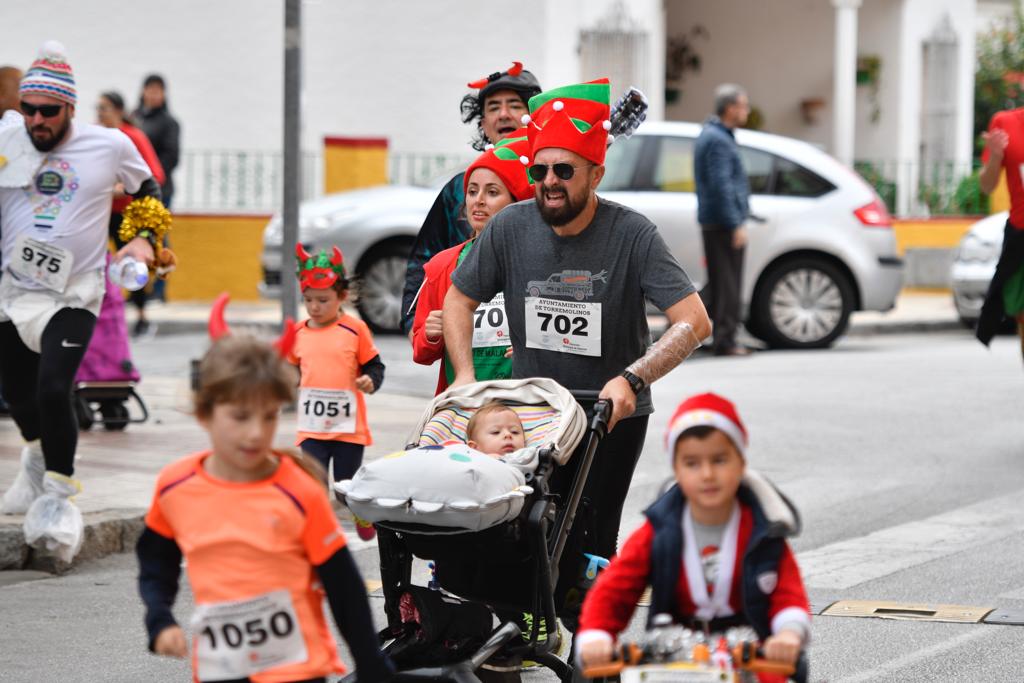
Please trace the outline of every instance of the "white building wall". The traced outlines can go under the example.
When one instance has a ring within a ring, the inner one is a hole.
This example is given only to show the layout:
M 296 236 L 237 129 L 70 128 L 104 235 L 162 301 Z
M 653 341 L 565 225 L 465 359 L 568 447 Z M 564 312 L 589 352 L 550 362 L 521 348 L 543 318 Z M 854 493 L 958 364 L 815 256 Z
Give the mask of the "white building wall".
M 460 0 L 375 0 L 371 2 L 307 0 L 303 3 L 303 143 L 306 149 L 319 149 L 323 135 L 389 137 L 393 151 L 472 154 L 467 145 L 473 131 L 459 119 L 459 104 L 469 82 L 521 60 L 548 87 L 579 81 L 579 30 L 603 17 L 615 0 L 521 0 L 512 6 Z M 76 77 L 79 94 L 78 117 L 91 121 L 98 93 L 115 88 L 134 104 L 144 74 L 155 70 L 167 78 L 170 107 L 183 125 L 183 146 L 192 149 L 279 149 L 281 144 L 284 3 L 280 0 L 119 0 L 51 0 L 43 11 L 35 0 L 0 1 L 0 63 L 28 67 L 42 41 L 53 38 L 65 43 Z M 649 29 L 652 82 L 652 119 L 662 114 L 664 34 L 662 0 L 634 0 L 628 3 L 629 14 Z
M 881 62 L 877 92 L 877 121 L 872 121 L 872 112 L 876 105 L 872 101 L 871 85 L 861 85 L 857 86 L 855 147 L 857 160 L 867 160 L 891 164 L 896 161 L 896 141 L 899 135 L 900 107 L 901 99 L 900 38 L 902 27 L 902 4 L 900 0 L 864 0 L 858 14 L 858 56 L 878 56 Z
M 764 113 L 766 131 L 799 138 L 827 148 L 832 138 L 831 112 L 834 29 L 834 11 L 828 0 L 714 0 L 667 0 L 667 36 L 686 33 L 697 23 L 707 29 L 710 38 L 692 40 L 695 50 L 703 58 L 701 71 L 687 72 L 680 101 L 666 107 L 666 117 L 673 120 L 701 121 L 713 111 L 713 89 L 722 82 L 738 83 L 747 89 L 752 104 Z M 826 104 L 815 124 L 806 124 L 801 113 L 801 100 L 822 99 Z

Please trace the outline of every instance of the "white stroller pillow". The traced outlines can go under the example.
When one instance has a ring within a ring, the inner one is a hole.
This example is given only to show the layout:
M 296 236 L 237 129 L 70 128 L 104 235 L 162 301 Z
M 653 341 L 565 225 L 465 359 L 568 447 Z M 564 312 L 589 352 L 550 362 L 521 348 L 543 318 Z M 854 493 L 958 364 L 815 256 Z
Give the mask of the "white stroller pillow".
M 515 518 L 522 508 L 525 498 L 534 490 L 525 484 L 525 476 L 520 469 L 470 448 L 464 444 L 421 446 L 410 450 L 394 453 L 362 466 L 353 479 L 335 483 L 335 489 L 345 496 L 347 505 L 355 515 L 371 522 L 402 522 L 478 531 Z

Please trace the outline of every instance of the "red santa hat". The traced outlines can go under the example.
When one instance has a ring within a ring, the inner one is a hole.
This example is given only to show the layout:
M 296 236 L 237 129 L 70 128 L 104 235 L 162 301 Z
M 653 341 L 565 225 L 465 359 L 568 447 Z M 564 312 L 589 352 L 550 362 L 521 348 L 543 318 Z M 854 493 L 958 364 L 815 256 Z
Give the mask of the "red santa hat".
M 680 403 L 669 423 L 666 434 L 666 447 L 670 454 L 674 453 L 675 445 L 680 436 L 687 430 L 695 427 L 704 426 L 716 428 L 728 436 L 735 446 L 740 455 L 744 457 L 749 444 L 747 432 L 733 403 L 726 399 L 713 393 L 706 393 L 689 397 Z
M 516 202 L 534 197 L 534 188 L 527 172 L 527 168 L 530 162 L 530 145 L 525 127 L 517 131 L 494 145 L 489 145 L 486 151 L 469 166 L 464 175 L 464 192 L 468 187 L 473 171 L 479 168 L 488 168 L 499 176 Z

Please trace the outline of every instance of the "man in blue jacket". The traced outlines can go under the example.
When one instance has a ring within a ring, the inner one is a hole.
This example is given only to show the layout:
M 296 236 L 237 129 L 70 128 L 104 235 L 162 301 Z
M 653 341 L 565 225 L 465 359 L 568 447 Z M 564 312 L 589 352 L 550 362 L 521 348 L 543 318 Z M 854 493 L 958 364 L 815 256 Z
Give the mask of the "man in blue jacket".
M 745 356 L 750 351 L 736 342 L 736 332 L 740 321 L 742 268 L 745 249 L 748 237 L 744 223 L 748 217 L 749 182 L 739 154 L 733 131 L 746 123 L 750 109 L 746 92 L 735 84 L 722 84 L 715 91 L 715 115 L 708 118 L 696 142 L 694 154 L 694 173 L 698 202 L 698 221 L 701 226 L 707 265 L 710 294 L 708 310 L 714 325 L 713 350 L 716 355 Z

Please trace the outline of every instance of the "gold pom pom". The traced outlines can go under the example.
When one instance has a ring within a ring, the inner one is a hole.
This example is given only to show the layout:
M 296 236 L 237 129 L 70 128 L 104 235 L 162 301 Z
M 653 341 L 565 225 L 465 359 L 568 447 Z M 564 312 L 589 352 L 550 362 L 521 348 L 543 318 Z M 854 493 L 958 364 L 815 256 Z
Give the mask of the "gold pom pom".
M 157 251 L 163 243 L 165 235 L 170 231 L 172 220 L 170 213 L 161 202 L 153 197 L 144 197 L 133 201 L 123 210 L 123 219 L 118 234 L 121 241 L 126 243 L 132 240 L 140 230 L 148 229 L 154 233 Z

